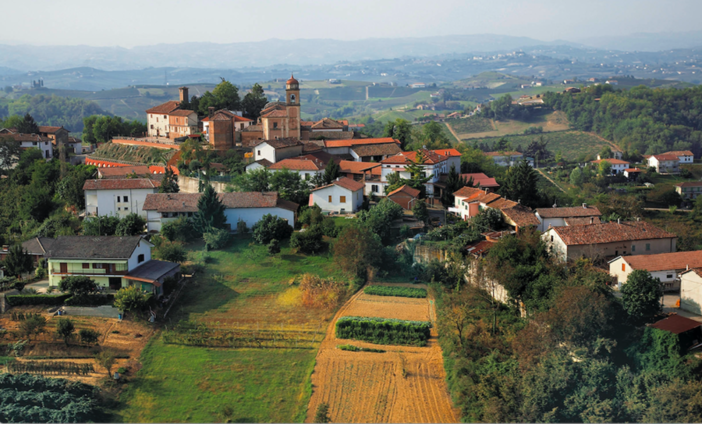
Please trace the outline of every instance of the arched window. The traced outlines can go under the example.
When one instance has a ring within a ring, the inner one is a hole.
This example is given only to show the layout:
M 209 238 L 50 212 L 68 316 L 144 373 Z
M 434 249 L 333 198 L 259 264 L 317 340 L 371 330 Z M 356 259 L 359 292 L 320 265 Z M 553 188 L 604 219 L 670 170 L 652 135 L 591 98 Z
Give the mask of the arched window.
M 294 104 L 296 100 L 296 96 L 293 94 L 291 94 L 290 97 L 290 103 L 293 103 Z

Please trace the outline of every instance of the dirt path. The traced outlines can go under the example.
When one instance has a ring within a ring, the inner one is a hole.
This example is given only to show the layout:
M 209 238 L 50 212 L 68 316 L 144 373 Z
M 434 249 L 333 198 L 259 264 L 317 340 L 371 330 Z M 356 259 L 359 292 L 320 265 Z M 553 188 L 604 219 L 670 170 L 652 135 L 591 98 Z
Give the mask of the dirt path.
M 456 132 L 448 122 L 444 122 L 444 123 L 456 139 L 457 143 L 461 143 L 461 139 L 460 138 Z
M 319 404 L 326 402 L 329 406 L 329 415 L 332 422 L 409 422 L 413 423 L 436 422 L 458 422 L 459 414 L 453 407 L 445 381 L 442 352 L 438 344 L 436 331 L 433 327 L 427 347 L 415 347 L 380 345 L 352 340 L 337 339 L 335 335 L 335 324 L 337 319 L 343 316 L 363 316 L 430 321 L 435 316 L 434 303 L 429 299 L 416 299 L 365 295 L 362 291 L 352 297 L 339 311 L 329 325 L 327 333 L 318 353 L 312 379 L 313 393 L 309 404 L 306 422 L 312 422 Z M 344 344 L 387 350 L 385 353 L 355 352 L 343 351 L 335 347 Z
M 549 176 L 540 169 L 538 169 L 536 170 L 562 192 L 566 193 L 566 191 L 552 180 Z
M 614 151 L 620 151 L 621 153 L 621 148 L 619 147 L 613 142 L 604 138 L 597 134 L 593 132 L 585 132 L 585 133 L 597 138 L 602 141 L 605 142 L 611 146 Z

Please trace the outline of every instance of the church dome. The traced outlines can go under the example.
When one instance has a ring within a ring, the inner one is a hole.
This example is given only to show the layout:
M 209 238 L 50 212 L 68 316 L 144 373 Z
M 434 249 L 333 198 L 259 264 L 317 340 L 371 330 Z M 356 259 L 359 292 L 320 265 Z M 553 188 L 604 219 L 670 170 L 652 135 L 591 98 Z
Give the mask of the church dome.
M 295 79 L 293 75 L 291 75 L 291 78 L 286 81 L 286 84 L 290 85 L 291 84 L 300 84 L 297 82 L 299 81 Z

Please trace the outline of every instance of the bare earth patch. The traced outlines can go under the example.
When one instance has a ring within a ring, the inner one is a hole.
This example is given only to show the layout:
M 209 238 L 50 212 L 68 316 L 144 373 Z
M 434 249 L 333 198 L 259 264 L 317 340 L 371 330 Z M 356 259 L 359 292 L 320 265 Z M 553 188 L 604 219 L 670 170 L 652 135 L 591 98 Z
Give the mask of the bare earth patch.
M 337 319 L 343 316 L 363 316 L 425 321 L 435 317 L 433 300 L 429 299 L 414 299 L 395 297 L 366 295 L 361 291 L 355 295 L 341 308 L 332 321 L 316 359 L 316 364 L 312 377 L 313 392 L 308 409 L 306 422 L 312 422 L 318 406 L 325 401 L 329 406 L 329 414 L 332 422 L 409 422 L 413 423 L 436 422 L 458 422 L 458 411 L 453 407 L 445 381 L 442 353 L 437 341 L 437 333 L 433 328 L 427 347 L 389 346 L 336 338 L 334 325 Z M 358 346 L 385 350 L 385 353 L 353 352 L 338 350 L 336 345 L 351 344 Z

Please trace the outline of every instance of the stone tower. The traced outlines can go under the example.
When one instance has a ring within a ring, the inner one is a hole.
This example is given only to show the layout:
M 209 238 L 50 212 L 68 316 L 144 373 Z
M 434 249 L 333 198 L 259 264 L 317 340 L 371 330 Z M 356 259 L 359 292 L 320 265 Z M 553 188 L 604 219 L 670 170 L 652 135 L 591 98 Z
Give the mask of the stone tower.
M 288 137 L 292 137 L 300 139 L 300 95 L 299 82 L 291 74 L 291 78 L 286 81 L 286 100 L 288 123 Z

